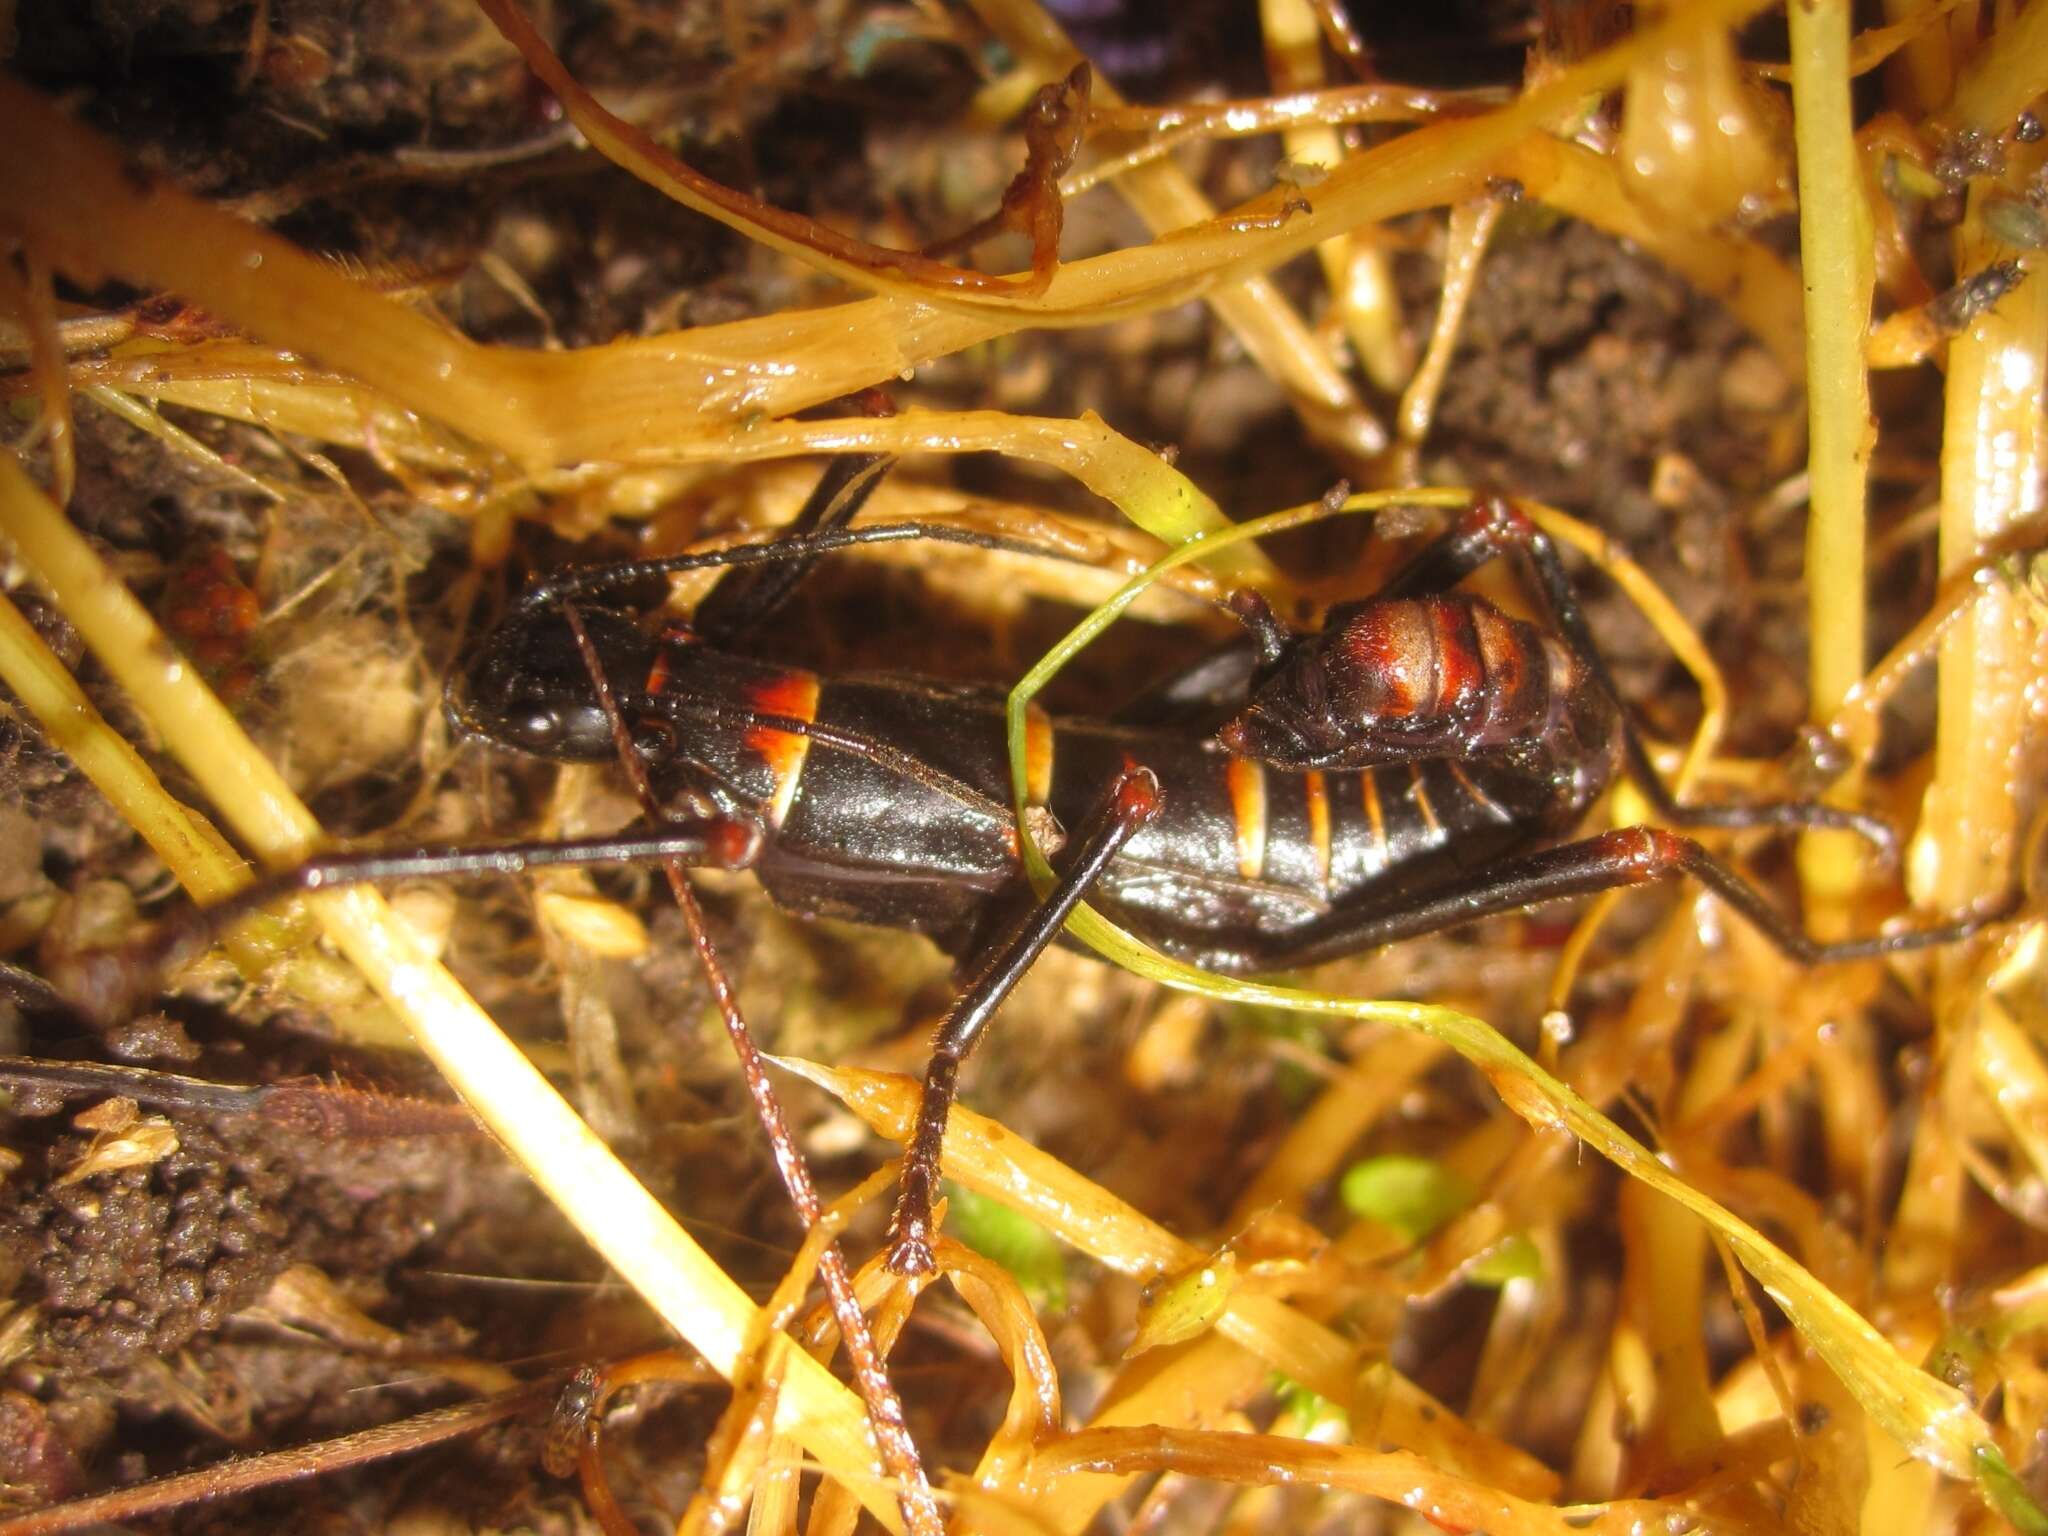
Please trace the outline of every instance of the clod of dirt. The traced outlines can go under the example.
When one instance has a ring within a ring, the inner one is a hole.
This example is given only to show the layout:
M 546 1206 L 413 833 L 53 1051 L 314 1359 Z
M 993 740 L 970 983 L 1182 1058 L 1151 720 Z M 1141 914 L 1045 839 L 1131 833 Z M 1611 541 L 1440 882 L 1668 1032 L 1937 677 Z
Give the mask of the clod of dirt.
M 117 1368 L 144 1352 L 165 1355 L 252 1302 L 284 1265 L 287 1223 L 277 1207 L 291 1180 L 269 1164 L 189 1123 L 180 1127 L 178 1148 L 149 1166 L 126 1168 L 65 1186 L 37 1178 L 0 1223 L 0 1250 L 9 1268 L 25 1274 L 45 1313 L 45 1341 L 53 1353 L 94 1371 Z M 48 1169 L 74 1166 L 90 1144 L 84 1137 L 63 1136 L 49 1147 Z
M 1760 477 L 1774 450 L 1754 405 L 1789 395 L 1788 381 L 1761 376 L 1767 367 L 1732 317 L 1661 266 L 1579 223 L 1498 243 L 1485 266 L 1436 415 L 1429 451 L 1450 457 L 1471 483 L 1498 484 L 1565 507 L 1619 537 L 1635 552 L 1674 550 L 1687 579 L 1671 584 L 1679 599 L 1723 581 L 1729 572 L 1712 567 L 1723 547 L 1715 528 L 1730 521 L 1732 481 Z M 1655 463 L 1673 451 L 1710 470 L 1698 493 L 1675 519 L 1653 496 Z

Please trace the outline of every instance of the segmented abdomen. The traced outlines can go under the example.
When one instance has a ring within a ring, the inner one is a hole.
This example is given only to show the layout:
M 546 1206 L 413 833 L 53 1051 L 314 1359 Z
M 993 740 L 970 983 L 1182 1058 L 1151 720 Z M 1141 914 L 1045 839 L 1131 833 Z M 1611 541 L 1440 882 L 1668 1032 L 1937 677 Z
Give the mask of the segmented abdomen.
M 954 947 L 969 940 L 990 902 L 1020 890 L 1000 696 L 897 677 L 828 678 L 702 651 L 688 659 L 691 694 L 741 706 L 750 716 L 721 723 L 711 708 L 680 744 L 682 752 L 758 809 L 770 833 L 757 871 L 775 899 L 797 910 L 926 931 Z M 1242 938 L 1284 952 L 1286 935 L 1381 883 L 1462 868 L 1549 829 L 1527 816 L 1528 772 L 1448 760 L 1341 773 L 1295 773 L 1228 755 L 1213 741 L 1184 731 L 1033 717 L 1026 752 L 1032 795 L 1070 833 L 1079 830 L 1125 763 L 1140 763 L 1157 773 L 1164 793 L 1162 814 L 1135 837 L 1105 880 L 1104 895 L 1156 941 L 1211 954 Z M 660 680 L 671 688 L 684 673 L 674 667 Z

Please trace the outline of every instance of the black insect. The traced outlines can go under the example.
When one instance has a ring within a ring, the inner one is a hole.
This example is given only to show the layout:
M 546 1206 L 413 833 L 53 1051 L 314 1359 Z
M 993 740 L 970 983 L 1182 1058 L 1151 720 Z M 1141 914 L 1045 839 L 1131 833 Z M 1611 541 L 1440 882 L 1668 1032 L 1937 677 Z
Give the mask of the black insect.
M 1642 826 L 1562 842 L 1620 770 L 1671 826 L 1849 828 L 1891 848 L 1890 830 L 1871 819 L 1809 802 L 1679 806 L 1650 765 L 1551 542 L 1508 499 L 1484 498 L 1370 599 L 1333 610 L 1318 633 L 1290 631 L 1254 592 L 1231 599 L 1250 636 L 1114 719 L 1031 717 L 1027 753 L 1029 803 L 1070 829 L 1054 891 L 1037 901 L 1022 877 L 999 696 L 893 674 L 828 678 L 744 654 L 744 634 L 785 599 L 804 567 L 830 548 L 914 537 L 1006 546 L 984 535 L 911 523 L 838 531 L 886 463 L 839 460 L 791 536 L 770 545 L 570 572 L 529 589 L 450 690 L 450 713 L 468 732 L 555 760 L 605 760 L 619 751 L 614 715 L 670 819 L 660 826 L 582 842 L 319 860 L 281 882 L 298 889 L 368 878 L 666 858 L 749 870 L 789 910 L 919 930 L 957 957 L 968 978 L 937 1034 L 893 1227 L 890 1265 L 902 1273 L 928 1272 L 940 1144 L 959 1069 L 997 1007 L 1083 897 L 1163 951 L 1204 968 L 1239 973 L 1298 968 L 1537 903 L 1688 874 L 1710 887 L 1788 956 L 1813 964 L 1955 942 L 2002 914 L 1987 913 L 1846 942 L 1817 943 L 1690 837 Z M 584 600 L 670 571 L 735 564 L 690 622 L 649 630 L 624 610 Z M 1550 629 L 1515 619 L 1455 585 L 1488 559 L 1517 554 L 1549 611 Z M 271 881 L 209 915 L 208 931 L 280 893 Z

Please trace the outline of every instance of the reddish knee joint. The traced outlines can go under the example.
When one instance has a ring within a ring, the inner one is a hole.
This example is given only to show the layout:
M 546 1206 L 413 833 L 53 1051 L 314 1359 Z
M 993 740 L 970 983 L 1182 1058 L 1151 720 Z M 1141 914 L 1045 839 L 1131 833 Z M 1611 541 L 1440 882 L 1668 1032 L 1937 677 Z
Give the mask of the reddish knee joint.
M 1141 826 L 1152 819 L 1161 808 L 1163 797 L 1157 777 L 1151 770 L 1140 765 L 1127 764 L 1125 772 L 1116 787 L 1114 817 L 1119 821 Z
M 1470 510 L 1461 521 L 1467 530 L 1484 535 L 1491 541 L 1500 544 L 1527 545 L 1539 534 L 1533 521 L 1504 495 L 1489 493 L 1478 497 Z
M 1601 834 L 1604 850 L 1611 855 L 1618 871 L 1625 872 L 1625 882 L 1633 884 L 1656 880 L 1686 864 L 1690 847 L 1688 840 L 1661 828 L 1632 827 Z

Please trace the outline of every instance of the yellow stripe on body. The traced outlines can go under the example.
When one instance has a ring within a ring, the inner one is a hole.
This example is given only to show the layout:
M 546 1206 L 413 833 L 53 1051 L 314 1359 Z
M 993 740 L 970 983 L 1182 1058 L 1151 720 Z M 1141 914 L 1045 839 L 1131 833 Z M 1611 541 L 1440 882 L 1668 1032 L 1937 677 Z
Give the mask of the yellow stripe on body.
M 1327 785 L 1324 775 L 1321 771 L 1311 771 L 1302 775 L 1309 835 L 1319 886 L 1327 893 L 1331 869 L 1331 827 Z
M 1509 812 L 1475 782 L 1469 776 L 1455 760 L 1446 760 L 1446 766 L 1456 781 L 1473 802 L 1495 819 L 1505 822 L 1512 819 Z
M 1428 796 L 1420 763 L 1409 763 L 1409 771 L 1411 783 L 1409 795 L 1434 839 L 1442 837 L 1442 825 Z
M 1035 702 L 1026 706 L 1025 735 L 1025 783 L 1027 803 L 1041 807 L 1048 804 L 1052 792 L 1055 746 L 1055 732 L 1050 717 Z
M 1263 875 L 1269 826 L 1264 766 L 1255 760 L 1233 756 L 1227 761 L 1226 780 L 1232 807 L 1240 875 L 1247 880 L 1257 880 Z
M 1383 812 L 1378 787 L 1378 776 L 1376 771 L 1368 769 L 1360 771 L 1363 807 L 1371 833 L 1379 866 L 1384 867 L 1387 859 L 1387 838 Z

